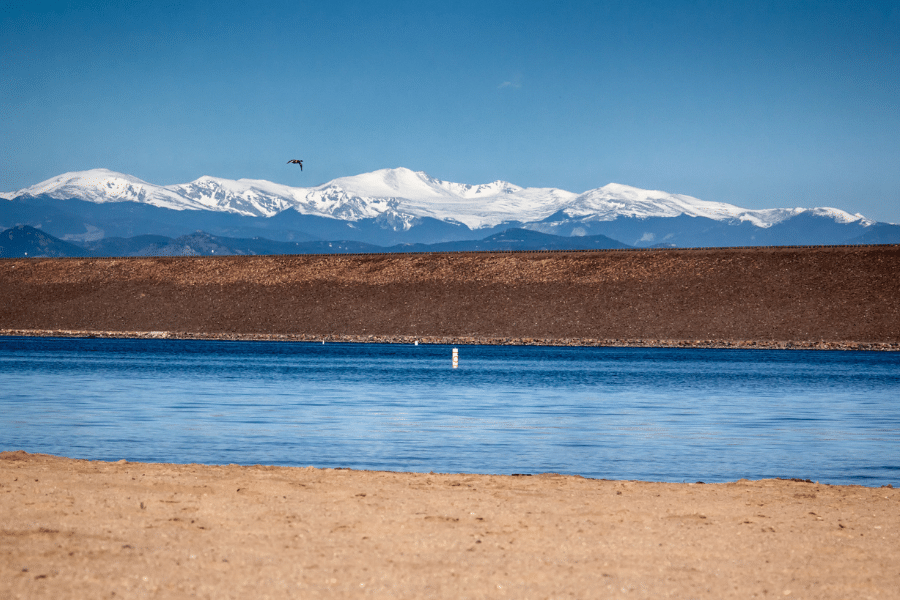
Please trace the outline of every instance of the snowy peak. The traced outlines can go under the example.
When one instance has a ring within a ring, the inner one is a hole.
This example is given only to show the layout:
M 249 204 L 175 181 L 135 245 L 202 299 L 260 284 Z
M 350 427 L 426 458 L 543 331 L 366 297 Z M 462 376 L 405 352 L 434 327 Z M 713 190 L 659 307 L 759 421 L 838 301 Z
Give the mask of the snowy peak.
M 415 200 L 444 199 L 449 193 L 440 186 L 441 182 L 429 176 L 423 172 L 415 172 L 406 168 L 396 168 L 394 169 L 383 169 L 368 173 L 347 177 L 338 178 L 321 187 L 340 189 L 349 195 L 365 198 L 401 198 Z
M 828 207 L 818 207 L 811 209 L 795 208 L 794 211 L 801 212 L 807 211 L 814 215 L 822 217 L 830 218 L 839 223 L 850 223 L 859 222 L 867 226 L 876 223 L 868 219 L 859 213 L 851 214 L 839 209 Z
M 604 187 L 589 191 L 579 196 L 565 212 L 572 217 L 592 217 L 597 220 L 613 220 L 621 216 L 637 218 L 686 216 L 707 218 L 719 221 L 747 221 L 758 227 L 766 228 L 806 211 L 816 215 L 828 217 L 842 223 L 861 221 L 864 225 L 873 224 L 861 215 L 853 215 L 834 208 L 796 209 L 784 209 L 780 208 L 751 210 L 725 203 L 706 201 L 689 196 L 653 190 L 645 190 L 611 182 Z
M 116 202 L 135 202 L 151 204 L 162 207 L 180 210 L 185 209 L 203 209 L 203 205 L 195 205 L 189 200 L 169 191 L 164 187 L 151 184 L 132 176 L 114 172 L 106 169 L 93 169 L 86 171 L 65 173 L 28 188 L 3 196 L 9 199 L 25 195 L 30 196 L 43 195 L 59 199 L 77 198 L 97 203 Z
M 189 183 L 167 186 L 167 189 L 200 205 L 207 210 L 230 212 L 251 216 L 271 216 L 295 205 L 297 200 L 295 196 L 296 188 L 275 184 L 267 181 L 242 179 L 237 181 L 206 176 Z
M 500 194 L 507 194 L 521 192 L 523 188 L 504 181 L 497 181 L 487 184 L 473 185 L 448 182 L 434 178 L 423 172 L 418 172 L 405 168 L 395 168 L 393 169 L 384 169 L 364 174 L 336 179 L 326 185 L 340 188 L 351 194 L 363 197 L 403 198 L 413 200 L 420 200 L 454 198 L 469 198 L 488 197 Z
M 423 172 L 417 172 L 404 168 L 378 170 L 371 173 L 337 179 L 309 191 L 306 198 L 316 206 L 332 205 L 331 213 L 337 215 L 336 211 L 365 218 L 385 213 L 408 220 L 417 217 L 426 217 L 462 223 L 472 229 L 494 226 L 507 221 L 525 221 L 542 219 L 558 210 L 568 201 L 576 197 L 573 193 L 550 188 L 524 188 L 502 181 L 479 185 L 471 185 L 448 182 L 434 178 Z
M 690 196 L 637 188 L 614 183 L 579 194 L 555 188 L 523 188 L 504 181 L 475 185 L 447 182 L 407 168 L 392 168 L 336 179 L 316 187 L 298 188 L 262 180 L 245 179 L 233 180 L 204 176 L 189 183 L 163 186 L 148 183 L 135 177 L 103 169 L 66 173 L 25 189 L 0 195 L 4 199 L 43 195 L 59 199 L 76 198 L 93 202 L 137 202 L 177 210 L 203 210 L 269 217 L 291 208 L 303 214 L 346 220 L 380 219 L 394 227 L 409 229 L 417 219 L 428 217 L 444 221 L 464 224 L 472 230 L 513 222 L 524 223 L 541 221 L 561 212 L 570 218 L 588 221 L 611 221 L 621 217 L 644 218 L 686 215 L 728 222 L 749 222 L 758 227 L 766 228 L 804 212 L 843 223 L 858 223 L 866 227 L 873 223 L 859 214 L 853 215 L 834 208 L 782 208 L 751 210 L 724 203 L 704 201 Z

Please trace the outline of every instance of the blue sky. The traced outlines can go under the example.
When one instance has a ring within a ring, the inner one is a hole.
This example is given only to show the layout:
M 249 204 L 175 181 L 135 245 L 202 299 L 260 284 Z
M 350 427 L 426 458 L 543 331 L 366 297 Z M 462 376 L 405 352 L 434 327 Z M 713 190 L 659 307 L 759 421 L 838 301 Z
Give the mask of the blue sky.
M 638 0 L 577 2 L 403 1 L 247 2 L 0 2 L 0 191 L 13 191 L 67 171 L 104 167 L 160 184 L 185 183 L 203 175 L 264 179 L 303 187 L 382 168 L 404 166 L 445 180 L 476 184 L 502 179 L 524 186 L 560 187 L 577 193 L 615 182 L 749 207 L 832 206 L 884 221 L 900 222 L 900 2 L 758 1 L 655 2 Z M 293 157 L 305 160 L 305 171 L 284 163 Z

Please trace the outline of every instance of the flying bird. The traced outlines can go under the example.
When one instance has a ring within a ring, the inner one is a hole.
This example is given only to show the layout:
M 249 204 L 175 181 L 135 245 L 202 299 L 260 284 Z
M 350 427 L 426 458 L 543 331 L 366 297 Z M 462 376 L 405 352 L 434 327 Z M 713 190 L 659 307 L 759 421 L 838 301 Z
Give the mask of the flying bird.
M 300 167 L 302 172 L 303 168 L 303 160 L 293 159 L 287 162 L 287 164 L 298 164 Z

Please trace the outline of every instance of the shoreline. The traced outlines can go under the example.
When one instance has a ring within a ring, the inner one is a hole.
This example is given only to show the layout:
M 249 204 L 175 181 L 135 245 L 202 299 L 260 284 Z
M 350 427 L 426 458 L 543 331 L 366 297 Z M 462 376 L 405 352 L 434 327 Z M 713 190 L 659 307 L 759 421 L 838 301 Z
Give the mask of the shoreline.
M 0 337 L 28 337 L 132 339 L 204 340 L 217 341 L 263 341 L 361 343 L 394 344 L 458 345 L 580 347 L 665 348 L 706 349 L 814 350 L 855 351 L 900 351 L 900 342 L 811 341 L 743 340 L 686 340 L 630 339 L 554 338 L 467 336 L 414 336 L 410 335 L 290 334 L 260 333 L 210 333 L 167 331 L 109 331 L 54 329 L 0 329 Z
M 547 473 L 531 476 L 417 473 L 291 467 L 181 464 L 90 461 L 14 451 L 0 453 L 0 597 L 105 598 L 175 597 L 492 598 L 598 597 L 677 598 L 893 598 L 900 585 L 900 490 L 781 479 L 704 484 L 601 480 Z
M 707 485 L 712 486 L 731 485 L 740 483 L 778 482 L 811 484 L 818 486 L 837 488 L 861 488 L 869 490 L 897 490 L 900 496 L 900 485 L 895 488 L 893 484 L 835 483 L 807 478 L 779 476 L 765 477 L 750 479 L 743 477 L 719 481 L 702 480 L 690 481 L 672 481 L 645 479 L 620 479 L 585 475 L 574 473 L 550 471 L 529 473 L 525 472 L 505 473 L 467 471 L 424 471 L 377 469 L 370 469 L 336 466 L 307 466 L 273 463 L 268 463 L 178 462 L 131 460 L 124 458 L 116 460 L 105 458 L 85 458 L 29 451 L 20 449 L 12 450 L 0 450 L 0 462 L 4 459 L 18 460 L 16 456 L 26 459 L 30 457 L 104 465 L 129 465 L 186 467 L 215 469 L 220 468 L 309 470 L 328 472 L 414 476 L 453 476 L 487 478 L 536 478 L 557 477 L 596 482 L 670 485 L 685 486 Z

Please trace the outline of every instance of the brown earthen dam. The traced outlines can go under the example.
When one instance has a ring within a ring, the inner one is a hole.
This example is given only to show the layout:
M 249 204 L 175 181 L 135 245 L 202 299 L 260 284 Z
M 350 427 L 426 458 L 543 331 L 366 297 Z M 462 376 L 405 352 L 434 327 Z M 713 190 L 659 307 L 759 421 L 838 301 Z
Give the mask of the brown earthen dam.
M 659 345 L 900 349 L 900 245 L 873 246 L 740 248 L 618 251 L 122 258 L 100 259 L 0 259 L 0 333 L 7 335 L 91 335 L 370 341 L 600 345 Z

